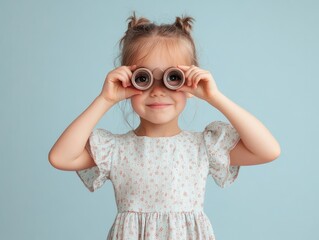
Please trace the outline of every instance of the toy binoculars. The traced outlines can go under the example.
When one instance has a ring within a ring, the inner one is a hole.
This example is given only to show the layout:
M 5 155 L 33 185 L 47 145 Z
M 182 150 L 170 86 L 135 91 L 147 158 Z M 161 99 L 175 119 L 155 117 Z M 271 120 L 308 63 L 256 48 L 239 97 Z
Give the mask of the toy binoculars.
M 156 80 L 163 80 L 164 84 L 167 88 L 171 90 L 175 90 L 183 86 L 185 82 L 185 76 L 183 72 L 183 71 L 178 68 L 174 67 L 169 68 L 164 71 L 158 68 L 156 68 L 152 71 L 146 68 L 141 67 L 143 68 L 139 68 L 134 71 L 132 76 L 131 81 L 134 87 L 140 90 L 146 90 L 150 88 L 153 84 L 155 79 Z

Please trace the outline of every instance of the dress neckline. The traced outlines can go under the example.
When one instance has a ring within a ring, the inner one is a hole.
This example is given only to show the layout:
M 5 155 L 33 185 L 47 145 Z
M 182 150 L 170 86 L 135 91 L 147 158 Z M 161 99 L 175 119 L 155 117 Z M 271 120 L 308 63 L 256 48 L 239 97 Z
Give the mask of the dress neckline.
M 164 139 L 173 139 L 178 137 L 184 134 L 185 132 L 186 131 L 182 130 L 178 133 L 172 136 L 154 137 L 145 136 L 141 136 L 135 135 L 137 134 L 133 131 L 135 130 L 130 130 L 129 133 L 130 134 L 134 137 L 138 139 L 157 139 L 155 140 Z

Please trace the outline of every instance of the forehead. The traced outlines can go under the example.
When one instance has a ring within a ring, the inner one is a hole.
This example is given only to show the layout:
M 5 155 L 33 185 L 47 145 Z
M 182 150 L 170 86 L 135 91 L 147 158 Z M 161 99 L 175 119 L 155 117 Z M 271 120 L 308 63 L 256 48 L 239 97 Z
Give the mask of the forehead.
M 176 40 L 174 41 L 161 41 L 156 44 L 150 44 L 148 47 L 146 43 L 146 46 L 139 53 L 138 59 L 135 64 L 139 67 L 143 66 L 148 68 L 152 70 L 156 68 L 165 69 L 169 67 L 180 65 L 192 65 L 192 57 L 188 47 L 189 44 L 182 44 L 181 41 Z

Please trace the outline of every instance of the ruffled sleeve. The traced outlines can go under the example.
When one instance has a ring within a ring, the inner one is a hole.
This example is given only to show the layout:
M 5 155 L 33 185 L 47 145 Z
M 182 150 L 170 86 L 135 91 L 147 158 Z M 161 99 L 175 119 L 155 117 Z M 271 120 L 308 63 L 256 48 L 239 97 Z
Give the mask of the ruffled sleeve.
M 238 175 L 240 166 L 231 166 L 229 153 L 236 145 L 240 141 L 240 136 L 236 129 L 230 124 L 225 122 L 219 121 L 214 121 L 207 126 L 204 131 L 204 140 L 208 156 L 209 168 L 209 175 L 211 175 L 218 186 L 224 188 L 230 185 L 234 182 Z
M 96 164 L 97 165 L 87 169 L 81 170 L 76 171 L 76 172 L 86 187 L 92 192 L 101 187 L 107 179 L 110 179 L 111 169 L 112 163 L 113 153 L 115 149 L 115 139 L 113 134 L 109 132 L 104 129 L 94 129 L 90 135 L 86 145 L 86 148 Z

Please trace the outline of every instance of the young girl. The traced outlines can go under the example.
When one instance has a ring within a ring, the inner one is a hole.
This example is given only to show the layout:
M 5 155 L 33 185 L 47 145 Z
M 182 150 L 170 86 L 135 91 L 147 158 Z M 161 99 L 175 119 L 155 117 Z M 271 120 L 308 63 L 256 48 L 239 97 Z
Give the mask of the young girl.
M 237 178 L 240 166 L 268 163 L 280 155 L 280 145 L 262 123 L 249 113 L 237 105 L 220 92 L 210 72 L 199 67 L 197 62 L 195 46 L 191 34 L 193 17 L 177 17 L 173 24 L 157 25 L 144 18 L 137 18 L 134 13 L 129 19 L 128 28 L 120 43 L 122 48 L 121 66 L 111 71 L 107 75 L 101 92 L 84 112 L 70 124 L 54 145 L 49 154 L 49 161 L 55 168 L 63 170 L 75 170 L 87 188 L 92 192 L 101 187 L 106 180 L 111 180 L 116 194 L 118 213 L 112 227 L 109 232 L 107 239 L 173 239 L 215 239 L 213 229 L 209 220 L 203 210 L 206 180 L 209 174 L 221 188 L 231 184 Z M 185 106 L 187 99 L 194 96 L 206 101 L 225 115 L 230 122 L 213 121 L 201 132 L 182 131 L 178 124 L 178 119 Z M 124 134 L 114 134 L 104 129 L 93 129 L 105 113 L 118 102 L 130 98 L 133 109 L 140 116 L 140 123 L 137 128 Z M 176 68 L 167 79 L 174 84 L 184 78 L 185 82 L 180 88 L 170 89 L 164 80 L 171 67 Z M 151 75 L 136 75 L 134 85 L 132 76 L 141 68 L 148 69 Z M 138 85 L 148 82 L 147 76 L 154 80 L 147 90 L 139 90 Z

